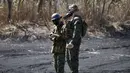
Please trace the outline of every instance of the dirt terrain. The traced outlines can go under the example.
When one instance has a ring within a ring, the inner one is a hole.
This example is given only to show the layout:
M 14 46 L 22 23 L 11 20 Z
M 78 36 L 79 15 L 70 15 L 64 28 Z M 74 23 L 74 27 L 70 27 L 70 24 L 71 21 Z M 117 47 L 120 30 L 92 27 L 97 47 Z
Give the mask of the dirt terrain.
M 79 58 L 80 60 L 79 72 L 82 73 L 130 73 L 130 41 L 129 37 L 127 38 L 84 38 L 81 46 Z M 55 73 L 53 65 L 53 60 L 52 55 L 50 52 L 52 42 L 48 39 L 43 40 L 45 41 L 26 42 L 5 42 L 1 41 L 0 44 L 0 73 Z M 67 64 L 66 62 L 65 69 L 66 73 L 70 73 L 69 66 L 68 68 Z

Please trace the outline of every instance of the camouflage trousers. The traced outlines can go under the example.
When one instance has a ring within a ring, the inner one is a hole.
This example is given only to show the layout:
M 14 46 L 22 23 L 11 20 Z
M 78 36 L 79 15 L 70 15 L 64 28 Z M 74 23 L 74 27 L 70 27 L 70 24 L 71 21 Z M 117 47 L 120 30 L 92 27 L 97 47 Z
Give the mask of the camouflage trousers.
M 78 72 L 78 67 L 79 67 L 79 48 L 80 48 L 80 43 L 81 41 L 79 41 L 78 43 L 74 44 L 74 47 L 72 49 L 66 49 L 66 53 L 54 53 L 53 57 L 54 57 L 54 67 L 55 67 L 55 71 L 56 71 L 56 73 L 64 73 L 64 66 L 65 66 L 65 56 L 66 56 L 67 59 L 68 66 L 70 67 L 71 73 L 80 73 Z M 65 55 L 66 54 L 66 55 Z
M 65 61 L 65 53 L 62 53 L 60 54 L 57 53 L 53 55 L 54 59 L 54 65 L 56 73 L 64 73 L 64 69 Z
M 70 49 L 67 49 L 67 62 L 69 66 L 72 73 L 78 73 L 79 61 L 79 53 L 80 43 L 76 43 L 78 44 L 74 44 L 74 48 Z

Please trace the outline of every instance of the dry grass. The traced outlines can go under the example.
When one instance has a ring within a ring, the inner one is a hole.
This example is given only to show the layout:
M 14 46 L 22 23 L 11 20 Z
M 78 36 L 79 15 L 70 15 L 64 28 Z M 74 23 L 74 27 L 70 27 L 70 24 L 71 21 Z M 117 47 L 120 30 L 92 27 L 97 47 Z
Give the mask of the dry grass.
M 114 22 L 122 22 L 128 20 L 130 20 L 130 1 L 128 0 L 119 0 L 116 2 L 111 2 L 115 0 L 72 0 L 72 2 L 76 2 L 76 4 L 78 4 L 80 8 L 83 13 L 84 17 L 88 23 L 90 31 L 99 31 L 101 30 L 106 31 L 102 29 L 106 26 Z M 50 26 L 50 20 L 51 14 L 55 12 L 55 11 L 60 13 L 63 14 L 65 14 L 67 9 L 67 2 L 66 4 L 65 1 L 59 1 L 64 3 L 60 3 L 59 2 L 59 6 L 57 6 L 56 11 L 54 5 L 57 5 L 58 3 L 56 4 L 53 3 L 55 2 L 44 1 L 44 5 L 43 5 L 42 9 L 38 15 L 37 11 L 38 7 L 37 2 L 36 0 L 32 1 L 33 0 L 26 0 L 21 4 L 20 5 L 18 10 L 18 4 L 16 3 L 13 4 L 12 15 L 12 23 L 13 25 L 26 20 L 27 21 L 32 22 L 40 26 L 46 26 L 49 30 Z M 7 23 L 7 15 L 8 11 L 7 9 L 7 5 L 4 5 L 0 6 L 0 24 L 1 26 L 5 26 Z M 116 24 L 113 25 L 116 26 Z M 115 27 L 118 29 L 117 27 L 119 26 Z M 51 2 L 51 6 L 50 4 Z

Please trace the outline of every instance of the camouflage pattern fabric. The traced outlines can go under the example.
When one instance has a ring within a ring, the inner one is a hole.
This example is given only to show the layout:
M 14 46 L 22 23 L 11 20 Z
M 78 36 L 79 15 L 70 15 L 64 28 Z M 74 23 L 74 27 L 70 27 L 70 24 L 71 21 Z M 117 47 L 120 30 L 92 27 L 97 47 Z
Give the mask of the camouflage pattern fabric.
M 65 61 L 65 54 L 55 54 L 53 55 L 54 59 L 54 65 L 56 72 L 57 73 L 64 73 L 64 69 Z
M 59 28 L 55 27 L 55 28 L 50 36 L 53 42 L 52 51 L 52 53 L 65 53 L 66 42 L 65 39 L 65 33 L 64 28 Z M 56 37 L 51 37 L 51 35 L 52 35 L 55 34 L 59 35 L 59 37 L 55 36 Z
M 56 73 L 64 73 L 64 69 L 65 59 L 65 53 L 66 47 L 65 49 L 66 45 L 65 36 L 65 32 L 63 27 L 55 27 L 53 31 L 50 36 L 50 38 L 53 42 L 53 45 L 52 50 L 54 61 L 54 65 Z M 55 34 L 56 34 L 55 36 L 51 36 Z
M 67 43 L 70 41 L 72 41 L 72 45 L 73 43 L 74 47 L 70 49 L 67 49 L 67 62 L 70 68 L 72 73 L 78 73 L 79 61 L 79 50 L 81 42 L 82 32 L 82 22 L 80 17 L 74 17 L 70 23 L 72 24 L 67 26 L 73 26 L 71 27 L 66 27 L 66 28 L 71 30 L 72 33 L 67 35 L 71 35 L 72 36 L 68 38 Z

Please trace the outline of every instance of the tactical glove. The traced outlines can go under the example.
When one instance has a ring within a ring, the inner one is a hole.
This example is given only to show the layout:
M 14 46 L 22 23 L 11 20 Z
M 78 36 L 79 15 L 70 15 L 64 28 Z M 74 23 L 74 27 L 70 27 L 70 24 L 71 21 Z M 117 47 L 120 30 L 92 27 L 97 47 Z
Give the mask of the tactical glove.
M 57 37 L 59 37 L 59 35 L 57 34 L 50 34 L 50 36 L 49 36 L 52 41 Z
M 69 44 L 66 45 L 66 48 L 71 49 L 75 46 L 72 44 L 72 41 L 70 41 Z

